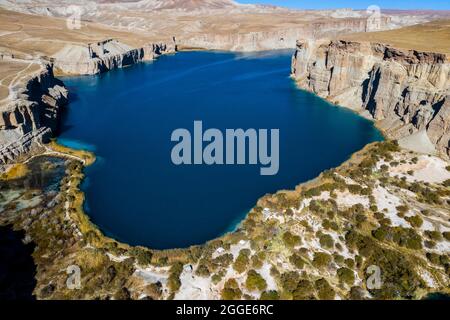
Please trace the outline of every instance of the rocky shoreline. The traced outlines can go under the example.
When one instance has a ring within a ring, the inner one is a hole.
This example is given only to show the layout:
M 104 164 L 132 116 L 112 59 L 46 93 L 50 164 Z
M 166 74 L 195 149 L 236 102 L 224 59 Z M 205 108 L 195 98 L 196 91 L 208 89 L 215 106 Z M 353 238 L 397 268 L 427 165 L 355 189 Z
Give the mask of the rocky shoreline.
M 437 158 L 418 155 L 402 151 L 392 142 L 371 144 L 353 155 L 351 159 L 337 168 L 326 172 L 316 179 L 298 186 L 295 190 L 283 191 L 260 198 L 237 230 L 200 246 L 162 251 L 141 247 L 131 247 L 104 236 L 83 211 L 84 194 L 78 189 L 83 177 L 81 161 L 69 158 L 64 162 L 65 174 L 60 183 L 59 192 L 43 192 L 36 189 L 19 191 L 20 185 L 27 185 L 27 177 L 1 185 L 5 196 L 0 202 L 3 212 L 0 224 L 13 224 L 15 230 L 25 230 L 27 244 L 32 241 L 36 247 L 33 255 L 37 270 L 34 294 L 38 299 L 264 299 L 270 297 L 280 299 L 333 299 L 337 298 L 363 299 L 421 298 L 432 292 L 448 292 L 448 274 L 450 266 L 446 254 L 450 240 L 450 226 L 446 220 L 450 195 L 446 178 L 450 178 L 448 163 Z M 381 290 L 367 288 L 364 280 L 366 267 L 373 263 L 383 266 L 384 278 L 388 285 Z M 81 266 L 82 286 L 79 290 L 68 289 L 66 268 L 73 265 Z M 35 158 L 34 172 L 53 170 L 45 158 Z M 427 187 L 415 189 L 415 181 L 427 182 Z M 408 274 L 408 280 L 399 276 L 395 273 Z M 262 283 L 256 287 L 250 284 L 254 280 Z M 9 196 L 19 192 L 18 197 L 8 200 Z M 303 270 L 302 276 L 295 270 Z M 297 286 L 308 285 L 301 290 Z M 327 208 L 335 213 L 328 214 Z

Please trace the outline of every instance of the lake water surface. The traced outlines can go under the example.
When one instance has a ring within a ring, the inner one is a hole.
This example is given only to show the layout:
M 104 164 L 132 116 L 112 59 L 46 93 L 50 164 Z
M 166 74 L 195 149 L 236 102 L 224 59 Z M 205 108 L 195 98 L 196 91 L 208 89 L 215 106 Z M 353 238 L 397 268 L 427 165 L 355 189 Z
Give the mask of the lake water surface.
M 215 52 L 185 52 L 161 57 L 157 62 L 141 64 L 96 76 L 74 77 L 63 79 L 72 94 L 71 101 L 64 118 L 60 142 L 72 147 L 90 149 L 97 155 L 98 161 L 86 170 L 86 179 L 82 187 L 86 194 L 86 212 L 105 234 L 133 245 L 144 245 L 159 249 L 181 247 L 202 243 L 233 229 L 262 195 L 282 189 L 293 188 L 298 184 L 313 178 L 326 169 L 337 166 L 368 143 L 382 139 L 381 135 L 370 122 L 343 108 L 336 107 L 309 93 L 297 89 L 294 83 L 289 77 L 291 53 L 285 51 L 242 54 Z M 232 129 L 241 128 L 269 129 L 276 128 L 280 129 L 280 168 L 276 176 L 260 176 L 260 166 L 251 165 L 241 166 L 174 166 L 171 161 L 171 150 L 175 143 L 170 140 L 172 131 L 178 128 L 192 129 L 194 120 L 202 120 L 204 128 Z

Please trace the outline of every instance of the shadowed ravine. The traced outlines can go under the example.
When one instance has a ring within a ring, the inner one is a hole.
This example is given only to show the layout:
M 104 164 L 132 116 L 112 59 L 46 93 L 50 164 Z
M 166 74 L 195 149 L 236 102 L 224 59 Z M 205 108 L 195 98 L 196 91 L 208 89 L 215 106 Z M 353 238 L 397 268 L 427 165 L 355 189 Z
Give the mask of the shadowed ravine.
M 371 122 L 344 108 L 338 108 L 313 95 L 298 89 L 289 77 L 291 52 L 282 51 L 243 55 L 217 52 L 186 52 L 160 58 L 157 62 L 137 65 L 97 76 L 63 78 L 73 96 L 64 118 L 60 142 L 69 146 L 94 150 L 98 160 L 93 166 L 87 168 L 83 190 L 86 194 L 86 210 L 91 218 L 106 234 L 126 243 L 144 245 L 159 249 L 182 247 L 205 242 L 227 232 L 264 194 L 286 189 L 313 178 L 326 169 L 337 166 L 366 144 L 383 138 Z M 174 143 L 170 141 L 171 132 L 178 128 L 192 129 L 194 120 L 202 120 L 205 128 L 217 128 L 223 131 L 228 128 L 280 129 L 280 170 L 276 176 L 259 176 L 260 166 L 176 166 L 172 164 L 170 156 Z

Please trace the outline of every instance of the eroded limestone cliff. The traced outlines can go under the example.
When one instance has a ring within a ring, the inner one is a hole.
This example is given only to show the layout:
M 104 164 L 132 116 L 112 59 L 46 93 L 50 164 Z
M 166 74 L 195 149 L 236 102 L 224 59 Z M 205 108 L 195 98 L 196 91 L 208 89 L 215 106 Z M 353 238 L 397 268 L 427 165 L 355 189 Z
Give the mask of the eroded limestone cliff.
M 10 103 L 0 107 L 0 164 L 8 162 L 28 151 L 40 143 L 47 140 L 57 129 L 59 121 L 60 110 L 68 101 L 68 92 L 63 83 L 54 77 L 52 64 L 42 65 L 41 71 L 31 76 L 28 81 L 18 84 L 13 90 Z
M 133 48 L 114 39 L 109 39 L 101 42 L 87 44 L 86 46 L 76 45 L 67 45 L 53 57 L 56 70 L 65 74 L 88 75 L 101 73 L 112 69 L 119 68 L 135 64 L 142 61 L 149 61 L 154 59 L 163 54 L 176 52 L 176 46 L 175 42 L 169 43 L 152 43 L 139 48 Z
M 297 42 L 297 48 L 292 60 L 292 74 L 300 87 L 316 94 L 332 102 L 352 109 L 374 119 L 389 137 L 399 139 L 401 143 L 418 151 L 435 152 L 446 157 L 450 157 L 450 64 L 445 55 L 437 53 L 421 52 L 410 50 L 400 50 L 384 44 L 363 42 L 354 42 L 339 40 L 302 40 Z
M 7 103 L 0 105 L 0 165 L 13 161 L 23 154 L 39 146 L 58 131 L 60 110 L 68 101 L 68 92 L 63 83 L 54 76 L 54 69 L 65 74 L 82 75 L 95 74 L 145 61 L 153 60 L 163 54 L 176 52 L 176 43 L 151 43 L 140 48 L 133 48 L 114 39 L 109 39 L 93 44 L 89 44 L 84 47 L 77 45 L 68 45 L 50 59 L 51 63 L 43 63 L 40 72 L 31 75 L 12 88 Z M 30 61 L 35 64 L 38 61 Z
M 295 47 L 296 41 L 299 37 L 311 39 L 317 39 L 325 37 L 335 37 L 340 34 L 355 32 L 366 32 L 371 30 L 368 18 L 361 18 L 357 19 L 341 19 L 326 21 L 318 21 L 302 24 L 290 28 L 280 27 L 265 30 L 245 31 L 236 30 L 233 32 L 204 32 L 200 34 L 192 34 L 176 37 L 180 47 L 204 48 L 202 49 L 219 50 L 240 51 L 244 52 L 279 49 L 289 49 Z M 385 29 L 390 24 L 390 17 L 381 17 L 380 22 L 379 29 Z

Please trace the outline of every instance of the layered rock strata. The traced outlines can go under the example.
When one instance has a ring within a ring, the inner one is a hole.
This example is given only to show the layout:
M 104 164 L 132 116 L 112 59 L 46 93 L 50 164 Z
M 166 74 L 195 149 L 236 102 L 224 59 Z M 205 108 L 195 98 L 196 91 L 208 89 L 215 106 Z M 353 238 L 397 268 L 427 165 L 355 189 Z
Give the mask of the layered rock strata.
M 0 165 L 9 162 L 43 142 L 47 141 L 53 132 L 57 131 L 59 122 L 60 110 L 68 101 L 68 92 L 63 83 L 54 77 L 52 64 L 47 64 L 42 66 L 41 70 L 36 74 L 32 75 L 29 80 L 24 83 L 19 84 L 13 88 L 11 102 L 0 107 Z
M 110 39 L 96 43 L 92 43 L 85 46 L 77 45 L 68 45 L 65 47 L 52 58 L 55 65 L 56 70 L 65 74 L 90 75 L 105 72 L 112 69 L 119 68 L 135 64 L 140 62 L 153 60 L 163 54 L 172 53 L 176 52 L 176 46 L 175 42 L 169 43 L 152 43 L 139 48 L 133 48 L 114 39 Z
M 380 128 L 391 138 L 398 139 L 406 145 L 413 146 L 416 151 L 436 152 L 447 159 L 450 155 L 450 64 L 444 54 L 406 50 L 400 50 L 384 44 L 363 42 L 353 42 L 338 40 L 302 40 L 297 42 L 297 47 L 292 62 L 292 74 L 300 87 L 316 94 L 336 104 L 350 108 L 377 121 Z
M 178 36 L 177 41 L 180 47 L 209 49 L 214 50 L 223 50 L 247 52 L 266 50 L 295 48 L 296 42 L 300 37 L 310 39 L 319 39 L 325 37 L 331 38 L 346 33 L 372 31 L 372 27 L 369 19 L 363 18 L 357 19 L 339 19 L 335 20 L 306 23 L 292 28 L 275 28 L 271 30 L 248 32 L 225 32 L 221 33 L 217 32 L 211 33 L 206 32 L 196 35 Z M 379 18 L 379 24 L 376 30 L 383 30 L 387 28 L 390 22 L 390 18 L 385 16 Z
M 61 108 L 68 103 L 68 92 L 62 81 L 55 78 L 53 70 L 67 74 L 82 75 L 95 74 L 145 61 L 153 60 L 163 54 L 176 52 L 175 40 L 171 43 L 152 43 L 137 49 L 132 48 L 114 39 L 109 39 L 93 44 L 89 44 L 84 47 L 77 45 L 69 45 L 52 57 L 48 63 L 44 63 L 38 73 L 30 76 L 29 79 L 11 88 L 9 103 L 0 106 L 0 164 L 5 164 L 13 161 L 26 152 L 39 147 L 58 131 L 60 112 Z

